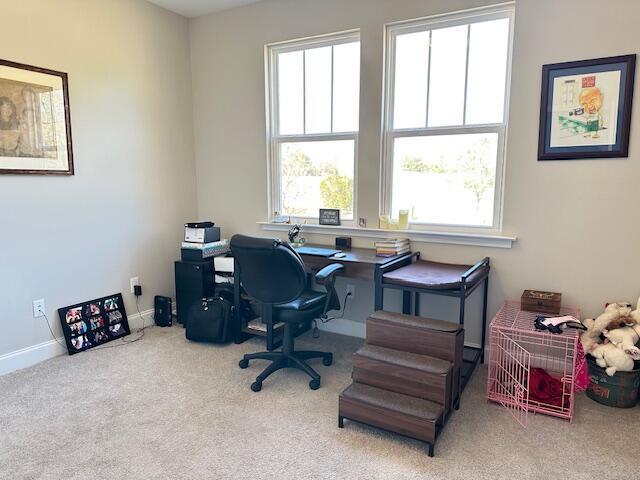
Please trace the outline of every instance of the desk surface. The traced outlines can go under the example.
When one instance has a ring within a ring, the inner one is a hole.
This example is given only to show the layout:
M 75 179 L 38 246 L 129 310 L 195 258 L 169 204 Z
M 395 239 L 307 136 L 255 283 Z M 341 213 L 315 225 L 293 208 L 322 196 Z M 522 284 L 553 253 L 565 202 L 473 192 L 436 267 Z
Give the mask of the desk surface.
M 312 258 L 322 259 L 333 262 L 364 263 L 364 264 L 381 265 L 385 264 L 390 261 L 407 255 L 407 253 L 388 257 L 380 257 L 376 256 L 376 250 L 372 248 L 353 248 L 351 249 L 342 251 L 346 256 L 342 258 L 317 256 L 313 255 L 301 254 L 305 261 Z M 314 248 L 332 248 L 331 246 L 323 245 L 310 244 L 308 245 L 304 245 Z
M 346 256 L 342 258 L 307 255 L 301 255 L 305 263 L 306 267 L 312 271 L 316 271 L 330 264 L 337 263 L 342 263 L 346 268 L 338 274 L 342 276 L 372 280 L 374 279 L 374 273 L 376 268 L 396 259 L 410 256 L 412 253 L 406 253 L 389 257 L 377 257 L 375 249 L 359 248 L 353 248 L 349 250 L 343 250 Z M 314 247 L 327 248 L 327 245 L 308 245 Z

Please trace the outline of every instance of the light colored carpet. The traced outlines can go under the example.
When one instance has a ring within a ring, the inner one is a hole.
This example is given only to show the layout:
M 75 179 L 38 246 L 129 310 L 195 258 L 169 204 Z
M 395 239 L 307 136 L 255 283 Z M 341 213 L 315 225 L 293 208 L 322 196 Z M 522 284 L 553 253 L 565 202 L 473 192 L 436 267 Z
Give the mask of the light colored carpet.
M 601 406 L 580 394 L 573 423 L 540 415 L 530 417 L 529 429 L 523 429 L 498 405 L 485 403 L 483 396 L 486 369 L 478 371 L 463 396 L 461 409 L 452 415 L 436 447 L 436 458 L 428 458 L 424 444 L 346 421 L 344 430 L 337 429 L 337 393 L 350 383 L 351 355 L 363 342 L 359 340 L 325 333 L 317 341 L 306 335 L 297 342 L 300 348 L 336 351 L 334 366 L 326 367 L 314 362 L 324 381 L 320 390 L 310 391 L 306 375 L 292 370 L 278 372 L 264 383 L 263 392 L 253 393 L 248 386 L 266 364 L 257 360 L 245 371 L 236 366 L 243 353 L 264 349 L 258 340 L 221 347 L 186 342 L 181 327 L 163 329 L 155 327 L 140 342 L 123 347 L 55 359 L 0 378 L 0 479 L 471 479 L 640 479 L 639 455 L 640 409 L 622 410 Z

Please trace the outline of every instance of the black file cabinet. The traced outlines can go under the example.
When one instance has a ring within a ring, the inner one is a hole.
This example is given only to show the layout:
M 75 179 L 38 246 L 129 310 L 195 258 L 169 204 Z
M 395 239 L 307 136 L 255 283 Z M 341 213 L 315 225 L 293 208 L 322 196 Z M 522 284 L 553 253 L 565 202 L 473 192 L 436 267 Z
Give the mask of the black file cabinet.
M 202 298 L 213 296 L 215 288 L 214 266 L 213 259 L 206 261 L 175 261 L 175 268 L 176 303 L 177 317 L 178 324 L 185 324 L 189 310 L 194 303 L 200 302 Z

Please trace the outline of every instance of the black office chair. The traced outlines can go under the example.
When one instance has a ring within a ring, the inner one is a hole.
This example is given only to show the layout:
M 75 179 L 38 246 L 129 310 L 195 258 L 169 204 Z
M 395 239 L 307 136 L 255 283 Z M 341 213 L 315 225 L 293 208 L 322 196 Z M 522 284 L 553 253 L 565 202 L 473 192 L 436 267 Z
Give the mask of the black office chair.
M 273 311 L 272 323 L 285 322 L 281 351 L 247 354 L 239 363 L 240 368 L 247 368 L 250 360 L 260 359 L 273 361 L 256 379 L 250 388 L 255 392 L 260 391 L 264 380 L 273 373 L 284 368 L 295 368 L 305 372 L 312 378 L 308 386 L 313 390 L 320 388 L 320 375 L 304 361 L 321 357 L 325 366 L 331 366 L 333 359 L 332 353 L 313 351 L 294 351 L 295 330 L 301 324 L 326 315 L 327 311 L 341 308 L 334 286 L 336 273 L 344 267 L 340 264 L 331 264 L 319 271 L 315 276 L 317 283 L 325 286 L 326 292 L 318 292 L 307 288 L 307 276 L 302 259 L 297 252 L 287 244 L 277 239 L 258 238 L 239 235 L 234 235 L 231 240 L 230 244 L 239 272 L 241 284 L 249 295 L 269 308 L 262 308 L 266 312 Z

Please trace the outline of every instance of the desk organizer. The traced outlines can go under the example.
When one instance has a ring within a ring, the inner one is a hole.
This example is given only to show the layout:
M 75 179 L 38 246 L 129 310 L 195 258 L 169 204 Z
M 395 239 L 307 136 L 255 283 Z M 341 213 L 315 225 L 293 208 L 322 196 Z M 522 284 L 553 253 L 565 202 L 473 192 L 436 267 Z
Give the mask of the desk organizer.
M 513 416 L 522 426 L 527 427 L 528 412 L 541 413 L 571 420 L 574 412 L 574 398 L 576 379 L 576 361 L 578 357 L 579 331 L 575 329 L 567 329 L 560 335 L 534 329 L 534 319 L 542 313 L 521 311 L 519 301 L 506 301 L 491 322 L 489 329 L 489 358 L 487 388 L 487 399 L 500 404 L 507 408 Z M 541 377 L 553 394 L 545 400 L 537 393 Z M 581 310 L 572 308 L 561 308 L 559 315 L 571 315 L 580 320 Z

